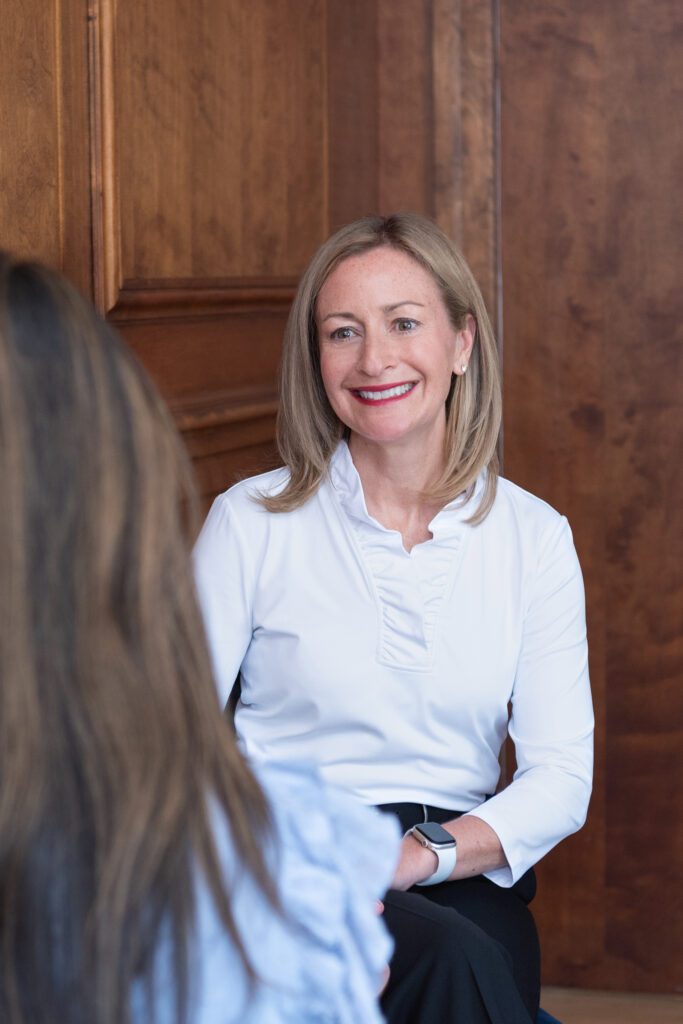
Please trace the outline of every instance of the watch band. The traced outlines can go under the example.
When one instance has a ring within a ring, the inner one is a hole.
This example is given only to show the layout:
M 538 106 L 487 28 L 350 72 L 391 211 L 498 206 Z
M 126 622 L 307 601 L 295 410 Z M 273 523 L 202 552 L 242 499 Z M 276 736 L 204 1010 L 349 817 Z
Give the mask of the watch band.
M 411 835 L 424 847 L 430 849 L 436 854 L 438 862 L 436 870 L 424 880 L 416 883 L 419 886 L 425 886 L 439 884 L 449 878 L 456 865 L 457 859 L 457 849 L 456 840 L 444 829 L 434 823 L 428 823 L 432 829 L 436 826 L 444 836 L 444 842 L 432 841 L 423 833 L 418 825 L 408 830 Z

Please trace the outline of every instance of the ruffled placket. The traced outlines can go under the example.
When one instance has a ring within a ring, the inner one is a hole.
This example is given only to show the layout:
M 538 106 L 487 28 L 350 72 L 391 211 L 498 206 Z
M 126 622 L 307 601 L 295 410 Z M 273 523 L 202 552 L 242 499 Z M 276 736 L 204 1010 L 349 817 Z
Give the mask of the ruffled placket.
M 409 671 L 427 671 L 432 667 L 438 642 L 440 621 L 448 602 L 472 527 L 463 521 L 471 514 L 472 503 L 453 502 L 440 511 L 429 525 L 432 539 L 415 546 L 410 553 L 405 550 L 400 532 L 386 528 L 368 513 L 361 481 L 346 443 L 341 442 L 330 464 L 330 478 L 334 492 L 373 585 L 380 612 L 380 633 L 377 656 L 382 665 Z

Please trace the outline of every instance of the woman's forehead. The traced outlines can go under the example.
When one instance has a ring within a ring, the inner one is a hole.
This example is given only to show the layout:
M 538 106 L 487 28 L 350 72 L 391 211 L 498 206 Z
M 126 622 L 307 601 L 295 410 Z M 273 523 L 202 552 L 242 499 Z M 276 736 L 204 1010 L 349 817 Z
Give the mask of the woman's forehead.
M 442 301 L 439 287 L 430 273 L 410 255 L 393 247 L 384 246 L 347 257 L 334 268 L 321 287 L 316 304 L 316 311 L 319 316 L 326 316 L 333 312 L 351 312 L 344 307 L 351 301 L 379 309 L 404 303 L 412 302 L 424 305 Z

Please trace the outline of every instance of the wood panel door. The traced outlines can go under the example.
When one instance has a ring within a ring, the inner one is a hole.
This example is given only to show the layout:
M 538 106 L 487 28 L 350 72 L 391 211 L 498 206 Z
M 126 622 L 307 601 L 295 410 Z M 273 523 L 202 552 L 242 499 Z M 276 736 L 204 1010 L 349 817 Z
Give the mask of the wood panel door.
M 496 317 L 497 262 L 493 4 L 461 0 L 265 0 L 163 0 L 7 0 L 0 42 L 0 99 L 3 116 L 0 204 L 1 245 L 63 269 L 123 333 L 168 399 L 191 452 L 206 502 L 240 475 L 272 464 L 278 362 L 283 328 L 297 279 L 316 247 L 336 227 L 361 215 L 410 208 L 433 216 L 463 243 Z
M 490 5 L 422 0 L 398 6 L 388 0 L 250 0 L 167 0 L 162 4 L 132 0 L 90 0 L 94 271 L 94 293 L 99 306 L 123 333 L 168 397 L 194 459 L 206 501 L 240 475 L 272 464 L 276 378 L 282 332 L 297 279 L 316 247 L 335 227 L 364 214 L 410 208 L 433 215 L 463 239 L 491 301 L 495 303 L 495 177 L 492 80 L 493 40 Z
M 584 569 L 587 591 L 591 669 L 597 717 L 596 784 L 587 828 L 557 848 L 539 868 L 540 895 L 536 902 L 548 983 L 658 991 L 683 991 L 683 563 L 681 451 L 683 447 L 683 309 L 681 279 L 683 144 L 681 121 L 683 9 L 676 0 L 559 3 L 552 0 L 503 0 L 501 11 L 502 154 L 502 237 L 505 326 L 505 473 L 568 514 Z

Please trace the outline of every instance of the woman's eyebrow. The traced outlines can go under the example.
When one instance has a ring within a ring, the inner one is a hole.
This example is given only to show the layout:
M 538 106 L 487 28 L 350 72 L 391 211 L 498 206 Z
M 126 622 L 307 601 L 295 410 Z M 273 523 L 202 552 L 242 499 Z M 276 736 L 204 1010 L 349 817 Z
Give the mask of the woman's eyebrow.
M 424 304 L 413 300 L 401 300 L 401 301 L 380 307 L 383 313 L 390 313 L 403 306 L 409 305 L 424 308 Z M 321 319 L 323 323 L 329 319 L 337 318 L 354 320 L 356 322 L 360 322 L 359 318 L 351 312 L 345 311 L 331 312 Z
M 356 322 L 361 322 L 353 313 L 349 312 L 332 312 L 323 317 L 321 322 L 324 322 L 329 319 L 334 318 L 338 318 L 354 320 Z
M 409 305 L 416 306 L 424 308 L 424 304 L 413 300 L 402 300 L 402 301 L 395 303 L 382 307 L 382 312 L 389 313 L 394 311 L 402 306 Z

